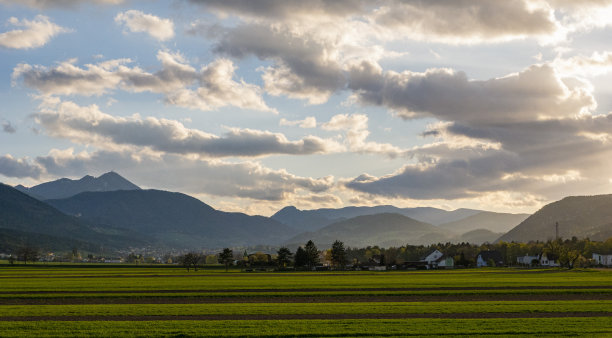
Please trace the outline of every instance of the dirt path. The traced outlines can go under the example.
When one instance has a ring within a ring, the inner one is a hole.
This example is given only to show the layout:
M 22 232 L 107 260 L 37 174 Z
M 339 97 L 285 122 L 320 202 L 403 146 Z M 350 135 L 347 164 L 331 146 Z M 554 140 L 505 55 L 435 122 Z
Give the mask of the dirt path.
M 206 304 L 229 303 L 337 303 L 360 302 L 439 302 L 470 301 L 546 301 L 569 300 L 612 300 L 612 294 L 557 294 L 553 295 L 543 294 L 536 294 L 524 295 L 518 294 L 494 295 L 413 295 L 391 296 L 309 296 L 297 297 L 293 296 L 263 297 L 140 297 L 94 297 L 62 298 L 0 299 L 0 306 L 5 305 L 59 305 L 102 304 Z
M 270 315 L 208 315 L 150 316 L 40 316 L 30 317 L 26 316 L 4 317 L 0 317 L 0 321 L 149 321 L 172 320 L 293 320 L 324 319 L 395 319 L 428 318 L 466 319 L 477 318 L 544 318 L 599 317 L 612 317 L 612 312 L 548 312 L 526 313 L 454 313 L 432 314 L 292 314 Z

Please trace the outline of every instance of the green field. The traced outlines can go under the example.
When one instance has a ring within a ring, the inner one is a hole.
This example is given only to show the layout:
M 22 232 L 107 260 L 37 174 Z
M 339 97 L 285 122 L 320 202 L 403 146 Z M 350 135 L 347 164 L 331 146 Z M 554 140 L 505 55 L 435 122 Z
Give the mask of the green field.
M 482 269 L 439 271 L 246 273 L 237 271 L 205 270 L 188 272 L 180 268 L 94 265 L 87 266 L 36 265 L 32 266 L 5 266 L 0 269 L 0 337 L 89 336 L 354 336 L 394 336 L 487 335 L 612 336 L 612 270 L 550 270 Z

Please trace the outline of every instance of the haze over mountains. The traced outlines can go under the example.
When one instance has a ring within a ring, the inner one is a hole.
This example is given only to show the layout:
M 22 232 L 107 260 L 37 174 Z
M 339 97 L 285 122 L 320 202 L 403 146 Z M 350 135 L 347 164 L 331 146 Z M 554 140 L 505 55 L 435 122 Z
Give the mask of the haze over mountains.
M 468 242 L 478 244 L 497 240 L 514 241 L 546 240 L 554 237 L 554 222 L 560 222 L 560 236 L 566 238 L 574 236 L 604 239 L 612 236 L 612 195 L 581 197 L 571 197 L 549 204 L 533 215 L 499 213 L 470 209 L 444 210 L 430 207 L 400 208 L 388 205 L 369 207 L 350 207 L 335 209 L 300 210 L 291 206 L 283 208 L 271 217 L 256 216 L 219 211 L 197 199 L 181 193 L 153 190 L 144 190 L 112 171 L 97 178 L 86 176 L 78 180 L 62 179 L 41 184 L 31 188 L 0 186 L 0 252 L 27 244 L 51 250 L 68 250 L 73 247 L 94 251 L 101 247 L 113 250 L 139 246 L 148 246 L 171 249 L 192 249 L 253 246 L 258 245 L 301 245 L 311 239 L 323 249 L 337 239 L 352 247 L 375 245 L 384 247 L 411 244 L 415 245 L 442 242 Z

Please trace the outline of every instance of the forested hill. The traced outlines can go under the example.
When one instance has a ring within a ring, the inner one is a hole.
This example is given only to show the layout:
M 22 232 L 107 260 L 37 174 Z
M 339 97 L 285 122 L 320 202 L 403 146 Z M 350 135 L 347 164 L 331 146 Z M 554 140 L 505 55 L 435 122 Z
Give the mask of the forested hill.
M 567 197 L 559 201 L 548 204 L 535 213 L 504 235 L 499 238 L 500 241 L 508 241 L 525 242 L 538 240 L 543 241 L 555 238 L 555 223 L 559 223 L 559 236 L 565 238 L 577 237 L 582 238 L 588 237 L 594 240 L 604 240 L 612 235 L 612 195 L 597 195 L 595 196 L 585 196 Z

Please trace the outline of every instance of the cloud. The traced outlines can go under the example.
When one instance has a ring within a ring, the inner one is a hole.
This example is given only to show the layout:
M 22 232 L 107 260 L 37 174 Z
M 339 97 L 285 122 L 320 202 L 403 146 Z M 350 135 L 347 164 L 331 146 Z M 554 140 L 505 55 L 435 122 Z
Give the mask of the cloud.
M 85 2 L 81 0 L 0 0 L 0 4 L 26 6 L 32 8 L 38 9 L 59 8 L 73 8 L 83 4 Z M 92 0 L 88 2 L 97 4 L 110 5 L 115 5 L 120 4 L 124 2 L 124 0 Z
M 12 76 L 14 84 L 21 78 L 26 86 L 37 90 L 44 95 L 103 95 L 117 88 L 133 92 L 150 92 L 164 94 L 166 103 L 188 108 L 207 111 L 229 106 L 277 113 L 264 102 L 260 88 L 242 81 L 234 81 L 235 65 L 228 59 L 218 59 L 205 66 L 199 71 L 187 63 L 181 55 L 159 50 L 157 57 L 161 64 L 161 69 L 154 73 L 149 73 L 138 67 L 129 67 L 131 59 L 115 59 L 92 64 L 87 64 L 83 67 L 75 66 L 76 60 L 68 60 L 52 68 L 37 65 L 21 64 L 15 67 Z
M 298 126 L 301 128 L 316 128 L 317 123 L 316 122 L 316 118 L 314 117 L 306 117 L 306 118 L 302 120 L 290 121 L 284 118 L 280 118 L 279 125 L 282 126 Z
M 351 69 L 349 88 L 354 91 L 354 99 L 363 104 L 384 106 L 394 110 L 402 117 L 411 118 L 431 116 L 445 121 L 458 121 L 479 124 L 571 117 L 591 111 L 596 105 L 595 100 L 587 85 L 573 79 L 562 79 L 550 65 L 534 65 L 518 73 L 485 81 L 469 80 L 466 74 L 449 69 L 431 69 L 424 72 L 405 71 L 400 73 L 389 71 L 385 72 L 376 64 L 364 62 Z
M 496 1 L 480 0 L 461 0 L 457 1 L 393 1 L 390 5 L 383 4 L 373 15 L 373 20 L 380 26 L 390 30 L 389 34 L 396 34 L 418 40 L 433 41 L 452 43 L 471 43 L 503 41 L 533 37 L 554 35 L 560 28 L 554 16 L 553 9 L 547 6 L 539 6 L 535 3 L 523 0 Z
M 143 118 L 137 115 L 129 117 L 115 117 L 101 112 L 96 105 L 83 107 L 69 101 L 62 102 L 56 99 L 49 99 L 42 103 L 40 111 L 33 116 L 35 120 L 51 137 L 64 138 L 82 144 L 93 144 L 111 149 L 120 146 L 128 146 L 143 147 L 157 152 L 179 154 L 195 154 L 206 157 L 252 157 L 281 154 L 303 155 L 332 152 L 342 148 L 334 142 L 313 136 L 309 136 L 297 141 L 289 141 L 283 134 L 249 129 L 231 129 L 221 137 L 198 130 L 188 128 L 178 121 L 151 117 Z
M 4 132 L 12 134 L 16 132 L 16 128 L 8 121 L 4 120 L 3 122 L 2 120 L 2 129 Z
M 567 76 L 597 76 L 606 74 L 612 71 L 612 52 L 605 51 L 607 52 L 594 52 L 591 56 L 579 55 L 568 58 L 558 58 L 554 60 L 553 64 L 556 70 Z
M 345 131 L 345 142 L 350 151 L 361 153 L 380 154 L 393 158 L 405 155 L 406 151 L 387 143 L 379 143 L 370 141 L 366 141 L 370 133 L 368 129 L 368 119 L 367 115 L 359 114 L 339 114 L 334 116 L 327 122 L 321 125 L 322 129 L 332 131 Z
M 0 47 L 15 49 L 28 49 L 40 47 L 47 43 L 55 36 L 61 33 L 69 32 L 69 30 L 51 22 L 47 16 L 39 15 L 32 20 L 24 19 L 20 20 L 12 16 L 8 21 L 10 25 L 24 28 L 0 33 Z
M 115 15 L 115 22 L 121 25 L 125 25 L 126 29 L 132 32 L 143 32 L 160 41 L 165 41 L 174 38 L 174 25 L 172 21 L 173 20 L 160 18 L 150 14 L 146 14 L 137 10 L 129 10 Z
M 263 166 L 259 163 L 249 161 L 236 163 L 216 160 L 195 159 L 172 154 L 152 155 L 148 152 L 120 151 L 100 151 L 75 153 L 73 149 L 58 150 L 54 149 L 46 156 L 36 157 L 34 166 L 44 169 L 45 174 L 56 177 L 79 176 L 84 173 L 101 172 L 112 170 L 120 171 L 123 175 L 139 177 L 139 185 L 197 194 L 204 192 L 208 196 L 232 197 L 266 201 L 281 201 L 291 197 L 300 192 L 323 193 L 335 185 L 333 177 L 313 178 L 297 176 L 282 170 L 274 170 Z
M 433 138 L 437 141 L 408 150 L 406 155 L 415 158 L 416 163 L 406 165 L 395 172 L 376 177 L 366 174 L 354 178 L 345 186 L 360 192 L 394 198 L 435 199 L 472 199 L 485 194 L 504 194 L 508 196 L 523 192 L 545 199 L 561 198 L 569 191 L 576 193 L 606 192 L 606 169 L 611 165 L 612 115 L 591 115 L 596 106 L 591 86 L 574 78 L 563 77 L 549 64 L 531 66 L 521 72 L 485 81 L 469 80 L 465 74 L 446 69 L 433 69 L 422 73 L 406 72 L 384 72 L 370 64 L 362 64 L 352 72 L 351 86 L 355 91 L 355 99 L 363 104 L 386 106 L 405 118 L 433 117 L 443 122 L 431 123 L 423 133 L 423 138 Z
M 17 159 L 8 154 L 5 155 L 0 157 L 0 174 L 7 177 L 26 178 L 30 177 L 37 179 L 43 173 L 43 169 L 39 165 L 30 163 L 27 159 Z
M 265 90 L 272 95 L 285 95 L 292 98 L 308 100 L 310 104 L 318 104 L 326 102 L 330 95 L 344 86 L 345 82 L 341 66 L 335 56 L 336 47 L 330 42 L 305 33 L 305 35 L 294 34 L 287 28 L 277 28 L 265 25 L 249 24 L 226 30 L 215 47 L 217 53 L 237 58 L 244 58 L 252 54 L 262 60 L 274 60 L 274 65 L 262 69 Z

